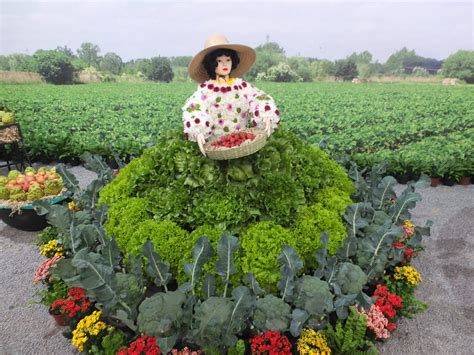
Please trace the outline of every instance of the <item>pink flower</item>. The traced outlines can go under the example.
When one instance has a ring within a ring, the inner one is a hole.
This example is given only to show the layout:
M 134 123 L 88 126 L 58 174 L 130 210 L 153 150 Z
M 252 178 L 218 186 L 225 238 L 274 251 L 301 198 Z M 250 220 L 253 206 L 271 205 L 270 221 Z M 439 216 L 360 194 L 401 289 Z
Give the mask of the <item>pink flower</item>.
M 214 104 L 214 106 L 217 110 L 220 106 L 219 104 Z
M 244 119 L 246 116 L 246 115 L 243 111 L 240 116 L 242 116 L 240 117 Z
M 365 314 L 367 317 L 367 327 L 372 330 L 376 334 L 376 338 L 383 339 L 389 338 L 390 334 L 387 328 L 388 323 L 388 319 L 383 314 L 379 307 L 372 303 L 368 313 L 364 310 L 358 314 Z
M 50 276 L 49 269 L 57 264 L 58 261 L 64 258 L 63 256 L 55 256 L 55 257 L 48 259 L 47 259 L 40 264 L 37 269 L 34 276 L 33 282 L 36 283 L 45 279 L 49 277 Z
M 203 101 L 207 100 L 208 96 L 207 95 L 203 93 L 201 96 L 201 98 Z
M 230 104 L 230 103 L 226 105 L 227 110 L 232 110 L 233 107 L 232 104 Z
M 218 122 L 219 125 L 223 126 L 225 122 L 224 121 L 223 119 L 219 119 Z

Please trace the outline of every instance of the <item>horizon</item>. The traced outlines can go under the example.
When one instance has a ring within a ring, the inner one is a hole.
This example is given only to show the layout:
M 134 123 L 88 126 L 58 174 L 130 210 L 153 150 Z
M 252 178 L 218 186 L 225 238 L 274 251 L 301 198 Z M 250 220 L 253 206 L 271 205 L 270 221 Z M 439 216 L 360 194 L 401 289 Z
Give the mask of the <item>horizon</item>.
M 474 10 L 473 2 L 432 0 L 428 1 L 322 1 L 233 1 L 224 4 L 213 1 L 181 1 L 175 2 L 142 0 L 138 2 L 109 0 L 101 1 L 84 1 L 64 0 L 60 1 L 28 0 L 12 1 L 0 0 L 1 22 L 0 55 L 20 53 L 31 55 L 39 49 L 47 50 L 66 46 L 76 53 L 82 43 L 90 42 L 100 47 L 100 56 L 113 51 L 125 61 L 161 56 L 168 57 L 193 56 L 202 49 L 205 38 L 211 34 L 222 33 L 233 43 L 245 44 L 254 48 L 269 41 L 278 43 L 284 49 L 288 57 L 297 56 L 312 58 L 334 60 L 345 58 L 353 53 L 371 52 L 374 62 L 384 63 L 390 55 L 405 47 L 422 57 L 443 60 L 459 50 L 474 50 L 472 14 Z M 247 3 L 255 7 L 256 11 L 248 11 Z

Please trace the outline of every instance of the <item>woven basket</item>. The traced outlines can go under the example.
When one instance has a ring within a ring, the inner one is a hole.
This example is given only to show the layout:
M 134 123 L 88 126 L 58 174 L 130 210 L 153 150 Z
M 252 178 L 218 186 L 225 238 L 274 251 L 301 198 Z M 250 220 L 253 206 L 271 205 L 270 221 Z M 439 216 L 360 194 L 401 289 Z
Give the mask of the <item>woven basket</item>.
M 206 154 L 210 159 L 217 160 L 228 160 L 240 158 L 246 156 L 253 154 L 265 146 L 267 138 L 265 131 L 260 129 L 248 129 L 239 132 L 251 132 L 255 134 L 254 140 L 248 140 L 244 142 L 239 146 L 229 148 L 223 147 L 212 147 L 212 143 L 220 139 L 220 136 L 206 143 L 204 147 Z
M 17 124 L 8 124 L 10 125 L 6 125 L 0 126 L 0 144 L 7 144 L 21 141 L 21 138 L 19 130 Z

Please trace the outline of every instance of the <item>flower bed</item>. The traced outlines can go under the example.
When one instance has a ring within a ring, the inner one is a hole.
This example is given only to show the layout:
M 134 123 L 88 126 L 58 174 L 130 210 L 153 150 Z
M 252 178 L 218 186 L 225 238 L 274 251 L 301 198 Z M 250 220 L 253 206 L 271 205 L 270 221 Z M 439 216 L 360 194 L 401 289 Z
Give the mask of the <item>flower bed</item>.
M 345 223 L 345 239 L 330 252 L 332 234 L 323 233 L 312 251 L 282 242 L 275 257 L 276 281 L 252 272 L 259 269 L 258 256 L 244 272 L 242 255 L 246 232 L 245 228 L 236 236 L 229 233 L 197 233 L 189 258 L 181 257 L 184 262 L 170 264 L 160 251 L 159 239 L 144 241 L 135 252 L 128 252 L 106 233 L 104 226 L 107 222 L 107 205 L 97 206 L 97 193 L 113 179 L 115 185 L 124 180 L 122 170 L 115 179 L 112 169 L 98 169 L 99 178 L 82 191 L 74 190 L 74 177 L 62 168 L 58 169 L 74 194 L 74 203 L 67 207 L 41 205 L 48 213 L 52 225 L 39 235 L 42 254 L 50 258 L 48 271 L 42 267 L 37 276 L 56 296 L 63 285 L 81 287 L 91 305 L 89 314 L 70 327 L 74 345 L 82 352 L 127 354 L 141 351 L 150 353 L 188 353 L 192 352 L 241 354 L 248 353 L 335 353 L 376 352 L 375 343 L 390 337 L 400 317 L 411 317 L 427 307 L 415 298 L 414 291 L 422 277 L 410 264 L 422 250 L 422 237 L 429 234 L 430 222 L 424 227 L 411 224 L 409 211 L 421 199 L 414 189 L 428 185 L 426 178 L 411 184 L 398 197 L 393 190 L 394 178 L 383 175 L 385 167 L 382 163 L 363 177 L 354 165 L 349 171 L 355 187 L 350 204 L 339 204 Z M 271 229 L 267 237 L 258 239 L 260 243 L 268 242 L 274 235 L 298 242 L 285 227 L 274 224 L 260 224 L 250 232 L 262 236 Z M 263 244 L 264 249 L 252 248 L 255 255 L 271 254 L 272 244 Z M 130 167 L 128 173 L 146 181 L 140 173 Z M 166 233 L 169 225 L 164 224 L 160 233 Z M 139 202 L 135 207 L 129 204 L 122 208 L 140 208 Z M 305 212 L 318 214 L 317 208 Z M 138 220 L 147 214 L 136 213 Z M 60 298 L 67 299 L 67 294 L 62 293 Z

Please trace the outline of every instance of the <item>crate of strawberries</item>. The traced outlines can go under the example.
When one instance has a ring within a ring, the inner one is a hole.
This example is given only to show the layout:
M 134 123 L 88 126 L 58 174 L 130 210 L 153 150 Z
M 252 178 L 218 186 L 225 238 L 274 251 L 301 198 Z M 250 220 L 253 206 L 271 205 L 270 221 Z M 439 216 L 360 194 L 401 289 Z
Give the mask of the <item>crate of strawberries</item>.
M 226 160 L 235 159 L 250 155 L 256 152 L 265 146 L 267 136 L 264 130 L 254 129 L 242 130 L 244 131 L 234 132 L 226 135 L 220 136 L 206 143 L 205 148 L 206 155 L 211 159 L 216 160 Z

